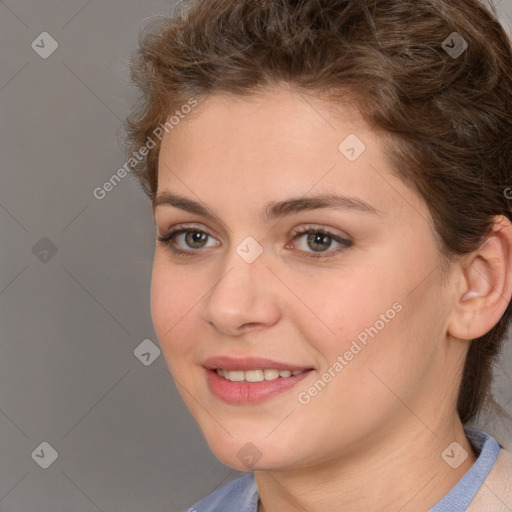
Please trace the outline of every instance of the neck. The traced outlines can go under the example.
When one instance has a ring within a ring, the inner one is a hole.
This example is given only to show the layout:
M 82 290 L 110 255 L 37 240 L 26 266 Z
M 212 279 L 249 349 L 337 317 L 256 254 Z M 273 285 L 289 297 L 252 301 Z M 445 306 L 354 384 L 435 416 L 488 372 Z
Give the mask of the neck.
M 383 512 L 413 512 L 430 509 L 452 489 L 474 463 L 477 457 L 464 433 L 463 426 L 457 416 L 448 425 L 445 419 L 432 429 L 427 427 L 415 416 L 410 416 L 410 421 L 401 424 L 401 429 L 389 427 L 373 438 L 355 453 L 342 455 L 313 466 L 305 466 L 298 469 L 282 471 L 255 471 L 255 478 L 260 496 L 259 512 L 294 512 L 299 511 L 318 512 L 328 510 L 340 512 L 367 512 L 374 509 Z M 456 469 L 452 468 L 441 456 L 445 449 L 455 441 L 468 453 L 468 458 Z

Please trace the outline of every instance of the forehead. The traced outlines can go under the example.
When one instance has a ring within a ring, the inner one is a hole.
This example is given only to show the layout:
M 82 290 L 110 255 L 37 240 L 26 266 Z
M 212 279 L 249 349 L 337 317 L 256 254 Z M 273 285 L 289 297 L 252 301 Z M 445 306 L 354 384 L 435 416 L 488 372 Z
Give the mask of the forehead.
M 355 108 L 347 103 L 332 107 L 319 99 L 286 89 L 276 89 L 256 96 L 240 97 L 228 94 L 215 94 L 199 102 L 192 116 L 186 117 L 168 133 L 164 135 L 160 152 L 158 196 L 171 191 L 193 199 L 199 199 L 208 204 L 225 203 L 227 199 L 234 205 L 250 208 L 252 204 L 266 205 L 270 200 L 280 201 L 285 197 L 299 197 L 311 193 L 324 194 L 334 192 L 352 197 L 357 197 L 382 211 L 404 207 L 404 200 L 395 189 L 406 186 L 391 174 L 379 135 L 366 124 Z M 346 153 L 347 139 L 358 153 L 357 159 L 348 159 Z
M 262 93 L 249 96 L 238 96 L 226 93 L 217 93 L 204 97 L 189 115 L 184 117 L 164 138 L 162 145 L 163 150 L 177 138 L 179 143 L 185 138 L 198 142 L 197 151 L 209 144 L 208 150 L 219 150 L 230 147 L 234 152 L 238 147 L 241 151 L 249 149 L 244 143 L 255 149 L 259 147 L 267 149 L 278 146 L 282 152 L 294 148 L 294 142 L 304 151 L 312 149 L 321 140 L 330 135 L 335 139 L 347 129 L 361 132 L 369 129 L 352 102 L 334 105 L 314 96 L 284 86 L 270 89 Z M 329 144 L 333 141 L 325 140 Z M 304 145 L 305 138 L 308 143 Z
M 281 177 L 286 180 L 298 179 L 308 174 L 314 175 L 313 168 L 321 172 L 323 166 L 327 161 L 331 163 L 325 171 L 340 157 L 338 145 L 348 133 L 359 133 L 360 137 L 368 139 L 366 126 L 356 111 L 340 108 L 335 115 L 327 110 L 319 100 L 291 90 L 279 88 L 255 96 L 241 97 L 224 93 L 211 95 L 200 101 L 190 117 L 186 116 L 164 136 L 160 150 L 159 167 L 160 182 L 173 177 L 168 168 L 179 169 L 191 176 L 196 175 L 236 178 L 233 174 L 244 175 L 244 182 L 272 174 L 275 179 Z

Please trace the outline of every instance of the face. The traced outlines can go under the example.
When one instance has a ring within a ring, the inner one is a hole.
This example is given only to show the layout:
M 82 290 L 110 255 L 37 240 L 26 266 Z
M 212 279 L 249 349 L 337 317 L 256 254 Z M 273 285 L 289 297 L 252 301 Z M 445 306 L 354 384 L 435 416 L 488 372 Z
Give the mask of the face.
M 340 106 L 336 112 L 316 100 L 287 89 L 275 89 L 260 96 L 242 99 L 222 93 L 202 101 L 193 117 L 184 120 L 165 136 L 160 153 L 158 199 L 155 214 L 158 236 L 164 237 L 173 229 L 181 230 L 168 241 L 157 241 L 152 278 L 151 303 L 153 322 L 166 360 L 184 400 L 202 430 L 211 449 L 221 461 L 242 471 L 304 467 L 362 450 L 379 433 L 390 431 L 409 417 L 411 408 L 419 417 L 440 414 L 442 396 L 448 396 L 441 347 L 445 339 L 452 294 L 441 278 L 440 263 L 426 205 L 418 195 L 393 174 L 385 159 L 382 141 L 349 106 Z M 307 370 L 291 377 L 266 370 Z M 239 371 L 226 374 L 234 383 L 213 371 L 217 368 Z M 323 207 L 321 203 L 327 196 L 340 196 Z M 207 211 L 189 208 L 193 201 Z M 168 194 L 188 199 L 177 203 Z M 241 373 L 242 368 L 261 371 Z

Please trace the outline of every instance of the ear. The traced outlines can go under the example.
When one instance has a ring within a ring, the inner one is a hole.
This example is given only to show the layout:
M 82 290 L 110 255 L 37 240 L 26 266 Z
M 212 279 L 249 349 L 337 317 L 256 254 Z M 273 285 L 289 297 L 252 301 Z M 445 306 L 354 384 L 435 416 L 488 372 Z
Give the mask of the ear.
M 471 340 L 482 336 L 491 330 L 498 322 L 507 308 L 512 296 L 512 224 L 506 216 L 496 216 L 492 232 L 477 251 L 460 260 L 461 272 L 455 303 L 452 309 L 448 326 L 448 333 L 454 337 L 464 340 Z

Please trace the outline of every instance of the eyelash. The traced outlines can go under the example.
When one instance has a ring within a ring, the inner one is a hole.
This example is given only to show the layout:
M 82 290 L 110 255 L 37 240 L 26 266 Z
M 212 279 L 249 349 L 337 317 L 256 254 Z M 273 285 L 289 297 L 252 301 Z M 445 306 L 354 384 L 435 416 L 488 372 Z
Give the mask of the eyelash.
M 299 251 L 308 255 L 303 257 L 313 259 L 325 259 L 336 255 L 352 246 L 352 241 L 340 237 L 329 231 L 318 227 L 306 227 L 292 232 L 294 240 L 305 234 L 318 233 L 326 235 L 336 242 L 342 245 L 334 250 L 329 250 L 316 253 L 310 253 L 306 251 Z M 179 256 L 192 257 L 200 250 L 184 250 L 177 248 L 174 244 L 174 239 L 179 235 L 183 233 L 200 233 L 212 237 L 208 232 L 192 227 L 185 228 L 178 226 L 172 229 L 164 236 L 158 236 L 158 241 L 165 245 L 175 254 Z

